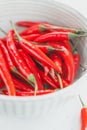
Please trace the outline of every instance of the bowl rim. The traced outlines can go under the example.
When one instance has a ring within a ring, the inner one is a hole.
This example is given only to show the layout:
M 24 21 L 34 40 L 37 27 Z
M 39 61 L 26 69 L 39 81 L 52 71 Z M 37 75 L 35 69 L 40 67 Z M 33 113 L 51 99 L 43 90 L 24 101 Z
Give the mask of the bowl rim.
M 22 96 L 24 97 L 20 96 L 12 96 L 4 95 L 0 95 L 0 100 L 4 100 L 19 101 L 31 101 L 42 100 L 52 97 L 54 97 L 67 92 L 73 90 L 71 89 L 75 89 L 76 86 L 74 85 L 78 84 L 76 83 L 80 81 L 79 80 L 83 79 L 83 77 L 87 74 L 84 74 L 84 76 L 80 77 L 77 81 L 73 82 L 70 86 L 69 84 L 69 87 L 67 87 L 61 90 L 51 93 L 45 95 L 44 93 L 44 95 L 32 96 Z M 55 1 L 56 6 L 63 8 L 62 9 L 66 8 L 66 10 L 70 12 L 74 15 L 77 15 L 80 19 L 81 21 L 82 19 L 83 23 L 85 23 L 86 27 L 87 25 L 86 21 L 87 21 L 86 17 L 82 15 L 79 11 L 68 5 L 54 0 L 47 0 L 49 1 L 45 0 L 41 0 L 44 2 L 50 2 L 48 3 L 53 4 Z M 8 2 L 6 1 L 4 1 L 3 4 Z M 31 0 L 33 1 L 35 0 Z
M 63 95 L 64 96 L 68 93 L 70 93 L 70 91 L 73 92 L 72 90 L 73 90 L 77 89 L 75 88 L 79 86 L 75 85 L 78 84 L 76 83 L 82 81 L 85 76 L 87 77 L 87 73 L 85 73 L 84 76 L 81 77 L 81 78 L 74 82 L 70 85 L 68 86 L 70 87 L 67 87 L 61 90 L 61 89 L 58 91 L 56 91 L 52 93 L 42 95 L 34 96 L 12 96 L 4 95 L 0 95 L 0 100 L 13 101 L 20 101 L 24 102 L 27 101 L 25 102 L 29 101 L 27 102 L 31 101 L 35 101 L 36 103 L 36 101 L 48 99 L 58 97 L 59 95 Z

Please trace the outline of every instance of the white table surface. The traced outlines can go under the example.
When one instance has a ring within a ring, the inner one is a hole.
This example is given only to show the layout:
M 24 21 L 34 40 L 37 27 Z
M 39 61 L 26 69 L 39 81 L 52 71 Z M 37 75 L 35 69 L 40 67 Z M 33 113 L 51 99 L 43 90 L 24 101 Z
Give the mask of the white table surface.
M 74 97 L 64 105 L 63 108 L 59 109 L 60 110 L 54 113 L 55 114 L 48 115 L 42 119 L 38 119 L 32 120 L 28 119 L 24 120 L 26 119 L 20 119 L 5 117 L 0 117 L 0 130 L 80 130 L 80 113 L 81 105 L 78 98 Z M 81 13 L 87 18 L 87 7 L 86 0 L 55 0 L 65 4 L 69 5 L 80 12 Z M 84 97 L 84 93 L 83 91 L 81 97 L 82 95 L 86 100 L 87 98 L 85 93 L 85 97 Z

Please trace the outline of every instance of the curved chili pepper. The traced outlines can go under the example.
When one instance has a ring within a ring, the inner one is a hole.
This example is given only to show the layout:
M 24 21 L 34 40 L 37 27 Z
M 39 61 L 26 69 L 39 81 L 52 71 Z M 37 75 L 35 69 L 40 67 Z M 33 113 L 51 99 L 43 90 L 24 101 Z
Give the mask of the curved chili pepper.
M 38 60 L 42 63 L 48 66 L 53 68 L 59 73 L 61 73 L 59 69 L 50 58 L 41 51 L 38 47 L 27 41 L 26 42 L 23 38 L 22 42 L 20 42 L 20 45 L 23 50 L 24 50 L 29 54 Z
M 59 87 L 54 83 L 56 82 L 47 75 L 46 74 L 45 76 L 43 71 L 39 69 L 40 70 L 38 70 L 40 74 L 42 79 L 47 83 L 54 89 L 57 89 Z
M 69 40 L 73 38 L 77 38 L 78 36 L 78 38 L 82 36 L 86 36 L 85 35 L 81 35 L 68 32 L 60 32 L 54 31 L 56 32 L 47 33 L 43 35 L 42 35 L 34 40 L 36 42 L 42 42 L 55 41 L 62 41 L 63 42 L 65 40 L 69 41 Z
M 31 83 L 26 79 L 28 78 L 26 78 L 19 72 L 17 68 L 14 64 L 9 54 L 8 50 L 4 44 L 4 41 L 3 43 L 1 39 L 0 42 L 0 46 L 3 52 L 3 54 L 5 58 L 6 62 L 8 66 L 9 71 L 10 71 L 17 76 L 21 78 L 23 78 L 21 79 L 25 81 L 29 84 Z M 33 84 L 32 85 L 34 88 Z
M 46 90 L 39 90 L 36 92 L 36 96 L 40 95 L 44 95 L 49 94 L 55 92 L 55 90 L 48 89 Z M 24 92 L 16 92 L 16 96 L 35 96 L 34 93 L 34 91 L 29 91 L 31 92 L 22 91 Z M 8 95 L 8 92 L 5 90 L 3 90 L 3 93 L 6 95 Z
M 46 22 L 45 22 L 41 24 L 47 27 L 45 28 L 49 28 L 47 29 L 51 31 L 50 32 L 56 31 L 61 32 L 69 32 L 79 34 L 83 34 L 87 32 L 87 31 L 79 29 L 67 27 L 58 26 L 56 25 L 50 24 Z
M 20 41 L 19 43 L 22 49 L 26 51 L 27 53 L 31 55 L 35 58 L 43 63 L 47 64 L 47 65 L 52 67 L 59 73 L 60 73 L 58 68 L 49 57 L 44 54 L 39 48 L 30 42 L 29 42 L 21 37 L 19 35 L 16 31 L 15 32 L 17 36 Z
M 63 50 L 55 48 L 51 47 L 53 46 L 45 45 L 35 44 L 35 46 L 37 46 L 40 50 L 44 52 L 45 54 L 50 53 L 56 50 L 59 51 L 63 51 Z
M 0 84 L 0 89 L 2 89 L 5 85 L 3 81 L 1 79 Z
M 43 64 L 44 71 L 44 75 L 47 76 L 50 70 L 50 68 L 48 66 L 44 65 Z
M 47 23 L 45 22 L 41 22 L 29 21 L 20 21 L 16 22 L 16 25 L 24 27 L 30 27 L 38 24 Z
M 30 42 L 28 42 L 28 41 L 24 39 L 20 36 L 19 35 L 16 30 L 14 26 L 13 27 L 15 32 L 17 36 L 20 41 L 20 45 L 22 49 L 23 49 L 28 53 L 38 60 L 42 63 L 44 64 L 44 63 L 49 66 L 53 68 L 60 74 L 62 72 L 59 72 L 59 69 L 51 59 L 41 51 L 38 47 L 34 45 Z M 13 25 L 13 24 L 12 23 L 12 25 Z
M 75 77 L 77 73 L 80 66 L 80 54 L 76 53 L 74 53 L 73 56 L 75 68 L 75 72 L 74 70 L 75 75 Z
M 42 35 L 40 34 L 32 34 L 28 35 L 25 35 L 21 37 L 29 41 L 33 41 L 38 37 Z
M 15 88 L 23 91 L 34 91 L 34 89 L 32 88 L 33 87 L 23 82 L 12 76 L 12 78 Z
M 12 61 L 8 51 L 6 47 L 2 41 L 1 39 L 0 42 L 0 46 L 2 50 L 7 63 L 8 67 L 10 71 L 15 72 L 17 71 L 17 69 L 14 65 Z
M 46 28 L 47 27 L 41 24 L 37 25 L 39 24 L 32 26 L 26 29 L 20 33 L 21 36 L 26 35 L 34 34 L 34 33 L 38 34 L 36 33 L 42 34 L 47 31 L 49 30 Z
M 6 37 L 2 38 L 1 37 L 1 41 L 5 43 L 6 45 Z
M 12 80 L 11 76 L 6 65 L 5 59 L 4 58 L 3 53 L 0 47 L 0 73 L 1 77 L 5 84 L 7 88 L 8 92 L 9 95 L 14 96 L 15 94 L 15 89 L 14 84 Z
M 22 49 L 20 51 L 19 49 L 20 56 L 21 54 L 22 58 L 23 56 L 27 64 L 30 69 L 34 74 L 37 82 L 38 88 L 38 90 L 43 90 L 44 88 L 43 84 L 41 80 L 40 74 L 38 73 L 38 69 L 36 65 L 29 55 L 28 55 L 25 53 L 24 52 Z
M 63 44 L 68 50 L 72 52 L 72 50 L 70 42 L 66 40 L 65 40 L 60 44 Z
M 87 130 L 87 107 L 83 102 L 80 96 L 79 97 L 80 101 L 82 105 L 81 114 L 81 130 Z
M 25 77 L 30 81 L 34 83 L 35 85 L 36 83 L 34 74 L 30 71 L 30 70 L 25 63 L 23 59 L 18 53 L 18 51 L 16 47 L 13 39 L 14 37 L 13 38 L 14 34 L 14 31 L 12 30 L 10 30 L 7 36 L 7 47 L 10 54 L 14 62 L 18 69 L 23 75 Z
M 61 72 L 62 74 L 62 61 L 60 57 L 56 54 L 56 52 L 52 53 L 51 52 L 50 56 L 54 63 L 57 65 Z
M 55 44 L 54 42 L 48 42 L 48 45 L 50 45 L 54 47 L 59 49 L 63 49 L 65 51 L 57 51 L 55 52 L 59 54 L 57 55 L 60 55 L 64 62 L 67 69 L 67 72 L 65 80 L 69 82 L 70 85 L 72 82 L 73 82 L 75 74 L 74 73 L 74 61 L 72 53 L 63 45 L 59 44 Z
M 44 72 L 45 77 L 49 72 L 51 68 L 45 64 L 40 63 L 39 61 L 35 60 L 36 63 L 41 66 L 42 69 L 43 67 Z
M 29 27 L 39 24 L 37 25 L 41 24 L 47 27 L 49 27 L 50 30 L 54 30 L 58 31 L 67 32 L 65 31 L 69 32 L 78 33 L 76 34 L 80 33 L 84 33 L 85 31 L 78 29 L 73 28 L 63 27 L 51 24 L 50 24 L 46 22 L 42 22 L 28 21 L 18 21 L 20 22 L 16 22 L 16 25 L 25 27 Z

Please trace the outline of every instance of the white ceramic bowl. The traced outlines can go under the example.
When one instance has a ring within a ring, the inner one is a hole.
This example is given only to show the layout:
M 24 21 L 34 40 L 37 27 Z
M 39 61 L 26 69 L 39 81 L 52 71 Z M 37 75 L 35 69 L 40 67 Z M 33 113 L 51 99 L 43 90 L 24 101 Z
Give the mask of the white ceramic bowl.
M 41 21 L 46 21 L 57 25 L 70 27 L 74 27 L 82 29 L 87 29 L 87 21 L 80 13 L 68 6 L 64 5 L 52 0 L 17 0 L 11 1 L 13 0 L 1 0 L 0 5 L 0 27 L 7 31 L 11 28 L 9 22 L 9 20 L 11 20 L 15 22 L 21 20 Z M 87 86 L 86 87 L 87 79 L 86 81 L 87 76 L 87 72 L 85 72 L 83 73 L 80 69 L 77 78 L 74 83 L 65 89 L 59 91 L 54 93 L 42 96 L 32 97 L 18 97 L 4 96 L 0 96 L 0 115 L 12 116 L 19 117 L 31 117 L 33 118 L 41 116 L 51 112 L 52 111 L 53 112 L 57 110 L 67 102 L 69 99 L 73 97 L 73 95 L 78 95 L 80 89 L 82 89 L 83 91 L 83 82 L 84 84 L 84 89 L 85 91 Z M 81 64 L 83 64 L 86 68 L 87 66 L 87 57 L 86 53 L 87 47 L 87 39 L 85 38 L 84 38 L 80 40 L 80 42 L 78 48 L 81 55 Z

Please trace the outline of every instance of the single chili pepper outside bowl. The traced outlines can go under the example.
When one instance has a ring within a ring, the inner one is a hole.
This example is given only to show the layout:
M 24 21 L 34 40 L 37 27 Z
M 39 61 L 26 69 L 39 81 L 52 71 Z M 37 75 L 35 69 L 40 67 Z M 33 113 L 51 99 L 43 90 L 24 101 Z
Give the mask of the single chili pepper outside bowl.
M 11 20 L 14 22 L 22 20 L 41 21 L 45 21 L 56 25 L 69 27 L 76 28 L 84 30 L 87 30 L 87 19 L 78 12 L 72 8 L 65 5 L 57 2 L 53 0 L 41 0 L 43 1 L 37 0 L 38 1 L 32 0 L 25 0 L 27 1 L 21 0 L 14 1 L 8 0 L 9 1 L 2 0 L 0 3 L 1 7 L 0 8 L 0 17 L 2 18 L 0 21 L 0 27 L 8 31 L 10 27 L 9 20 Z M 85 71 L 84 73 L 80 68 L 77 76 L 73 84 L 72 84 L 66 88 L 63 89 L 49 94 L 37 96 L 23 97 L 17 96 L 19 97 L 13 96 L 9 96 L 1 95 L 0 98 L 0 116 L 2 115 L 18 117 L 27 117 L 31 118 L 40 117 L 47 114 L 48 113 L 56 111 L 61 107 L 69 100 L 74 96 L 78 95 L 80 89 L 81 90 L 86 90 L 86 86 L 87 80 L 86 81 L 87 76 L 87 72 Z M 79 52 L 81 55 L 81 64 L 87 68 L 87 57 L 86 53 L 87 45 L 87 38 L 84 38 L 80 39 L 79 45 L 77 48 Z M 74 41 L 74 45 L 76 42 L 77 41 Z M 83 85 L 84 83 L 84 87 Z

